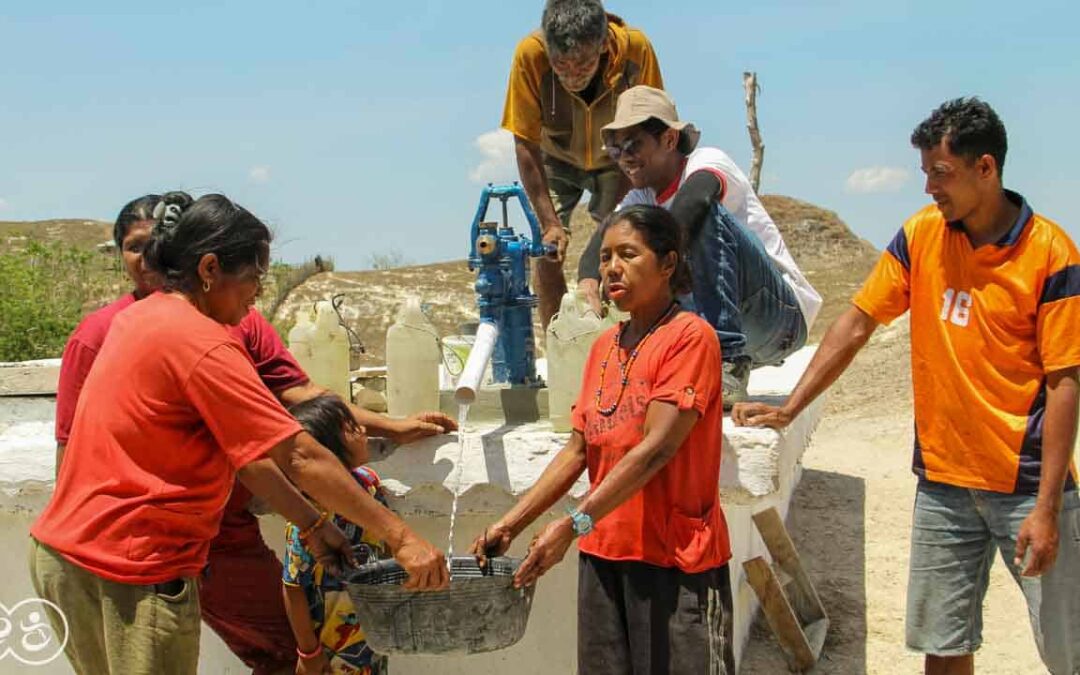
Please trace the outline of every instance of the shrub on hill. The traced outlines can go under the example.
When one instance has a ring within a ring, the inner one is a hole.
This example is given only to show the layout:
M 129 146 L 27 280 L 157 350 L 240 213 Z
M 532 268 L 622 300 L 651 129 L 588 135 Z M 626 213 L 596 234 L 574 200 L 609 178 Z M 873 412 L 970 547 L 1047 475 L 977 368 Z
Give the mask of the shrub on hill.
M 59 242 L 30 241 L 24 248 L 0 252 L 0 326 L 0 361 L 15 361 L 59 357 L 69 335 L 78 323 L 87 307 L 93 305 L 104 295 L 109 294 L 113 275 L 102 275 L 100 255 Z

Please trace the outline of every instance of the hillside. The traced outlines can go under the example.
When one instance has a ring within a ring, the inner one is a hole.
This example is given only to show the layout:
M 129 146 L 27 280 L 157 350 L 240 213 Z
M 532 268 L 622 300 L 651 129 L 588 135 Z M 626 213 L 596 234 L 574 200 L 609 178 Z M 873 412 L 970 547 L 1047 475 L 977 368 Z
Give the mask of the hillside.
M 98 244 L 112 241 L 112 223 L 102 221 L 78 219 L 53 219 L 37 221 L 0 221 L 0 252 L 13 252 L 22 250 L 32 241 L 48 244 L 57 243 L 91 254 L 90 261 L 85 267 L 86 278 L 78 279 L 85 290 L 83 306 L 83 312 L 92 311 L 104 305 L 124 292 L 129 285 L 118 261 L 114 256 L 98 253 Z M 57 283 L 63 283 L 63 279 L 57 279 Z
M 31 240 L 48 241 L 62 241 L 81 249 L 94 250 L 97 244 L 112 240 L 112 223 L 93 220 L 67 219 L 54 219 L 38 221 L 0 221 L 0 241 L 6 247 L 19 247 L 23 242 Z
M 779 227 L 789 250 L 810 282 L 824 298 L 824 304 L 811 330 L 810 341 L 817 342 L 832 322 L 848 305 L 848 300 L 857 290 L 877 259 L 878 252 L 870 243 L 854 235 L 836 213 L 794 198 L 776 195 L 764 195 L 761 200 Z
M 459 323 L 476 319 L 473 285 L 474 277 L 462 260 L 381 271 L 333 272 L 316 275 L 292 292 L 274 319 L 281 325 L 291 325 L 296 310 L 306 303 L 340 294 L 345 296 L 344 316 L 368 349 L 363 363 L 374 365 L 382 362 L 386 330 L 393 321 L 398 308 L 409 295 L 416 294 L 428 305 L 430 318 L 443 335 L 457 333 Z M 793 255 L 812 283 L 827 300 L 810 338 L 816 340 L 843 308 L 875 261 L 877 252 L 869 243 L 855 236 L 835 213 L 789 197 L 769 195 L 762 198 L 766 207 L 776 220 Z M 573 234 L 566 267 L 569 280 L 573 283 L 578 259 L 595 226 L 584 210 L 579 208 L 572 223 Z
M 458 324 L 475 320 L 474 277 L 462 260 L 395 269 L 320 273 L 297 287 L 271 319 L 284 331 L 292 325 L 296 310 L 307 303 L 341 294 L 346 298 L 341 312 L 363 342 L 367 352 L 360 362 L 365 365 L 381 365 L 387 329 L 407 296 L 417 294 L 428 307 L 431 319 L 443 335 L 458 334 Z M 873 246 L 854 235 L 837 214 L 804 201 L 778 195 L 765 195 L 762 200 L 779 226 L 789 249 L 809 280 L 825 299 L 825 304 L 811 331 L 811 341 L 819 340 L 825 329 L 845 307 L 878 256 Z M 896 346 L 879 355 L 866 354 L 834 388 L 831 407 L 865 407 L 866 395 L 889 389 L 888 401 L 907 394 L 907 380 L 876 382 L 872 370 L 884 362 L 906 359 L 906 340 L 891 337 L 906 335 L 903 327 L 882 332 L 874 341 Z M 0 221 L 0 246 L 4 249 L 21 248 L 28 240 L 63 241 L 88 250 L 112 238 L 109 222 L 74 219 L 17 222 Z M 592 221 L 580 207 L 574 219 L 566 269 L 572 287 L 579 258 L 594 229 Z M 103 255 L 93 274 L 101 276 L 106 295 L 86 304 L 86 312 L 103 305 L 126 287 L 115 258 Z M 862 362 L 868 370 L 864 378 Z

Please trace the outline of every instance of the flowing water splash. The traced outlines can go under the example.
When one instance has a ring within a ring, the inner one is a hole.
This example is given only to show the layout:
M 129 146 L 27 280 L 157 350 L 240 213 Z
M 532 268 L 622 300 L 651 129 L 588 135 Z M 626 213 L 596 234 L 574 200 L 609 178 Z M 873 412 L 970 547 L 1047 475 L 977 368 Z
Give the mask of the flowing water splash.
M 457 474 L 457 478 L 452 488 L 453 496 L 450 518 L 448 551 L 446 561 L 452 577 L 451 562 L 453 558 L 453 546 L 455 525 L 459 494 L 461 488 L 465 442 L 465 425 L 469 409 L 469 404 L 459 404 L 458 427 L 458 438 L 459 452 L 455 468 Z

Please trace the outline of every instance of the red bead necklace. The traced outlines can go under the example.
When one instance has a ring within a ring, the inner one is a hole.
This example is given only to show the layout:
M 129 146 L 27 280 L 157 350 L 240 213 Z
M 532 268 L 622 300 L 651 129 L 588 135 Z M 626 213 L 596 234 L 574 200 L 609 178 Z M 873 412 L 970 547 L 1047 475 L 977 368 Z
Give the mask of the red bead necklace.
M 621 322 L 616 336 L 610 346 L 604 359 L 601 363 L 599 383 L 595 395 L 595 406 L 597 411 L 601 416 L 608 417 L 614 414 L 618 407 L 629 383 L 629 373 L 632 366 L 639 354 L 641 348 L 656 329 L 678 310 L 679 305 L 678 301 L 673 301 L 665 311 L 652 325 L 631 351 L 626 363 L 620 362 L 620 385 L 616 399 L 609 408 L 602 406 L 601 399 L 606 370 L 613 351 L 620 343 L 626 329 L 629 324 L 629 320 Z

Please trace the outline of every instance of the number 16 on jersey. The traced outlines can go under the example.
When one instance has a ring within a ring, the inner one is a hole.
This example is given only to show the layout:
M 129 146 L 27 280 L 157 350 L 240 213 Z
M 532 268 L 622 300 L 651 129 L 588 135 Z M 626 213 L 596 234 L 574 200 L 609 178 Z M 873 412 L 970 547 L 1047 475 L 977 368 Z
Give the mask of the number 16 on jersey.
M 950 288 L 945 291 L 943 298 L 943 302 L 940 317 L 943 321 L 950 321 L 954 324 L 963 327 L 967 326 L 969 322 L 971 309 L 973 300 L 971 295 L 967 292 L 963 291 L 958 292 L 954 289 Z

